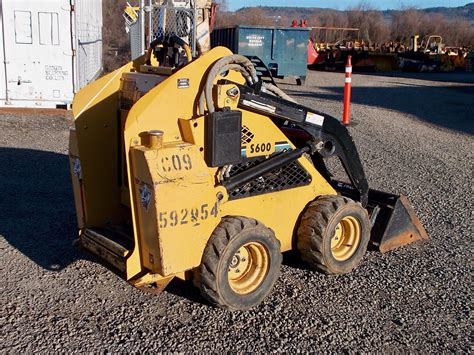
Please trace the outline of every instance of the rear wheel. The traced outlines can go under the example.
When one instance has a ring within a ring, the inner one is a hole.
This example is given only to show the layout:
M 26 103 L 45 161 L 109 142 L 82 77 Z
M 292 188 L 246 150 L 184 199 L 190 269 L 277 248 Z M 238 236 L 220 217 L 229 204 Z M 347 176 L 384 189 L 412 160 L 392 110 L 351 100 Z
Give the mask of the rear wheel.
M 200 289 L 204 297 L 212 303 L 223 308 L 235 310 L 249 309 L 261 303 L 266 296 L 270 293 L 279 275 L 282 258 L 279 241 L 275 237 L 272 231 L 256 220 L 244 217 L 225 217 L 212 234 L 204 251 L 202 261 L 199 270 Z
M 310 204 L 304 213 L 297 234 L 297 246 L 303 260 L 307 262 L 311 267 L 327 274 L 339 274 L 348 273 L 357 266 L 365 255 L 370 237 L 370 222 L 367 212 L 361 204 L 345 197 L 339 196 L 321 196 Z

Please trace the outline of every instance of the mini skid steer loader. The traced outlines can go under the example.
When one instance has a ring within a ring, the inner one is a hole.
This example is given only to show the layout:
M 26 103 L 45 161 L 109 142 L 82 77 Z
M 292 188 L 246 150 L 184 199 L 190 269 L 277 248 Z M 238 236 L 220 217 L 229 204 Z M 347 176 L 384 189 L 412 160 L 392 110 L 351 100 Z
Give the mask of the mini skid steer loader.
M 193 280 L 208 301 L 226 309 L 247 309 L 257 305 L 270 293 L 278 277 L 283 252 L 294 249 L 310 267 L 328 274 L 348 273 L 361 262 L 370 242 L 383 252 L 428 236 L 405 197 L 370 190 L 354 143 L 346 128 L 336 119 L 322 112 L 299 105 L 276 86 L 260 81 L 250 61 L 220 46 L 179 68 L 144 65 L 149 58 L 142 57 L 91 83 L 76 95 L 73 105 L 75 124 L 70 133 L 70 158 L 80 243 L 83 247 L 111 264 L 115 270 L 134 286 L 159 292 L 174 278 Z M 350 183 L 335 181 L 325 165 L 325 159 L 332 156 L 339 157 Z

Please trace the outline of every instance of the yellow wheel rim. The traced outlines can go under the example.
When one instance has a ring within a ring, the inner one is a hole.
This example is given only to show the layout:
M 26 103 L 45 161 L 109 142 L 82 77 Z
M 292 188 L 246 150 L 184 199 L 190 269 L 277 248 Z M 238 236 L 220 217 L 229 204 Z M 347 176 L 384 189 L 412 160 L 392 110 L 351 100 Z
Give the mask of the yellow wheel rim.
M 256 290 L 261 284 L 265 278 L 269 267 L 269 254 L 265 246 L 257 242 L 249 242 L 240 247 L 232 258 L 228 270 L 228 282 L 233 291 L 239 294 L 247 294 Z
M 333 237 L 331 240 L 331 248 L 332 254 L 335 259 L 339 261 L 344 261 L 348 259 L 353 256 L 357 249 L 360 243 L 361 235 L 361 229 L 360 224 L 356 218 L 351 216 L 347 216 L 342 219 L 335 228 L 335 232 Z

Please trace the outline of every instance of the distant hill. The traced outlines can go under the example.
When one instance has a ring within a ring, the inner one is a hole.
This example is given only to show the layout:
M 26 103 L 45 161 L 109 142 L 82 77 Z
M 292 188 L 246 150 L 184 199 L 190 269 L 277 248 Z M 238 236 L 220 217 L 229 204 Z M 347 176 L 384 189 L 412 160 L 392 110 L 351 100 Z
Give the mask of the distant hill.
M 330 13 L 345 13 L 345 10 L 337 10 L 326 8 L 313 8 L 291 7 L 281 7 L 263 6 L 258 8 L 264 11 L 267 16 L 273 17 L 277 17 L 283 14 L 287 17 L 291 17 L 296 19 L 305 18 L 310 18 L 314 16 Z M 422 9 L 418 9 L 418 11 L 428 14 L 441 14 L 447 19 L 462 19 L 474 23 L 474 3 L 470 3 L 463 6 L 457 7 L 437 7 Z M 381 12 L 386 20 L 391 20 L 394 14 L 401 12 L 401 10 L 386 10 Z M 245 7 L 236 11 L 237 13 L 241 12 L 245 12 L 253 8 L 249 7 Z
M 448 19 L 461 19 L 469 21 L 474 23 L 474 3 L 470 3 L 463 6 L 457 7 L 435 7 L 431 8 L 421 9 L 418 11 L 430 14 L 440 14 L 444 16 Z M 398 11 L 394 10 L 391 10 L 388 11 L 383 12 L 390 15 L 393 13 Z
M 416 34 L 422 37 L 434 34 L 442 35 L 445 44 L 452 46 L 461 46 L 474 47 L 474 2 L 463 6 L 455 7 L 441 7 L 421 9 L 411 8 L 400 10 L 393 10 L 379 11 L 363 5 L 345 10 L 337 10 L 326 8 L 280 7 L 246 7 L 234 12 L 228 12 L 218 11 L 216 23 L 217 27 L 226 27 L 238 25 L 251 25 L 269 27 L 289 27 L 294 20 L 298 21 L 305 20 L 308 27 L 343 28 L 356 28 L 358 31 L 333 30 L 314 30 L 311 35 L 316 41 L 331 42 L 348 38 L 358 38 L 370 43 L 399 42 L 409 46 L 411 36 Z

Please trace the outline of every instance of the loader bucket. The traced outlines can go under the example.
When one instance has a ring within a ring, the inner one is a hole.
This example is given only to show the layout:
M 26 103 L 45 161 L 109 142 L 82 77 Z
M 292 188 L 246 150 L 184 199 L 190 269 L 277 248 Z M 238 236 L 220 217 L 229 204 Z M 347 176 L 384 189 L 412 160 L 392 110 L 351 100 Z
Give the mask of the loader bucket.
M 372 225 L 371 236 L 371 243 L 383 253 L 422 239 L 428 239 L 427 232 L 417 217 L 414 210 L 405 195 L 397 195 L 370 189 L 368 199 L 368 204 L 366 207 L 369 212 Z M 338 182 L 335 185 L 336 189 L 343 195 L 354 198 L 355 189 L 349 184 Z
M 391 195 L 391 200 L 395 201 L 395 204 L 382 203 L 378 202 L 377 206 L 379 207 L 377 215 L 371 214 L 376 218 L 372 220 L 373 225 L 371 235 L 371 242 L 383 253 L 397 248 L 404 245 L 423 239 L 429 239 L 426 231 L 417 217 L 406 196 L 402 195 Z M 370 191 L 369 194 L 369 204 L 374 201 L 370 199 Z M 377 210 L 376 206 L 373 211 Z

